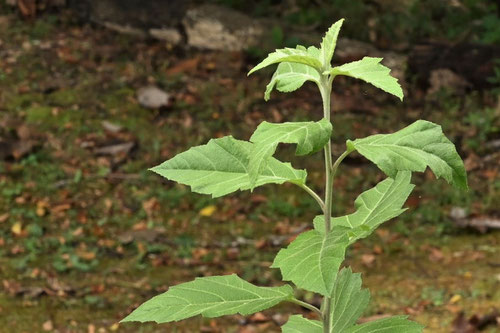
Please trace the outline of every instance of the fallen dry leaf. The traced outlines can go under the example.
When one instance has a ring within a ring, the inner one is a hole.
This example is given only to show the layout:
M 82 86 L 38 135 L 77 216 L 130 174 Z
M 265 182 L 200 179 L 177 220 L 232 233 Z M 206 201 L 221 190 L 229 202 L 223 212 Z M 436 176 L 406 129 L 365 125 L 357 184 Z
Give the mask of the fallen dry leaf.
M 270 320 L 269 317 L 268 317 L 261 312 L 258 312 L 256 313 L 250 317 L 250 321 L 255 322 L 265 322 Z
M 368 267 L 372 267 L 376 259 L 376 256 L 372 254 L 364 254 L 361 256 L 361 260 L 363 264 L 364 265 Z
M 213 215 L 213 214 L 216 210 L 217 209 L 215 205 L 209 205 L 200 210 L 199 213 L 200 216 L 208 217 Z
M 5 213 L 1 215 L 0 216 L 0 223 L 2 223 L 6 221 L 10 216 L 10 214 L 9 213 Z
M 444 259 L 444 255 L 440 249 L 435 248 L 431 248 L 430 250 L 429 259 L 430 261 L 437 262 L 441 261 Z
M 42 324 L 42 329 L 45 331 L 52 331 L 54 328 L 53 324 L 51 320 L 49 320 L 47 321 Z
M 169 75 L 174 75 L 182 73 L 191 72 L 195 71 L 196 70 L 201 59 L 200 57 L 194 57 L 196 58 L 188 59 L 179 62 L 172 67 L 166 70 L 166 74 Z
M 22 226 L 21 222 L 15 222 L 11 227 L 11 232 L 16 236 L 21 236 L 22 234 Z

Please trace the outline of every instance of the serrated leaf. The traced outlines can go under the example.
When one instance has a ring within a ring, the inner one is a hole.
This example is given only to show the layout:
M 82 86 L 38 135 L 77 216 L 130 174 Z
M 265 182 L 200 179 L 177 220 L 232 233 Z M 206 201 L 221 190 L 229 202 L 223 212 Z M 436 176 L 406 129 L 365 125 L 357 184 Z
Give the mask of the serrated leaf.
M 331 332 L 343 332 L 348 328 L 355 324 L 356 322 L 368 305 L 370 298 L 370 292 L 366 289 L 361 289 L 362 282 L 360 273 L 353 273 L 351 268 L 343 268 L 337 276 L 332 293 L 331 303 L 331 321 L 332 325 Z
M 369 83 L 389 93 L 398 97 L 402 100 L 404 96 L 402 89 L 398 82 L 398 80 L 390 75 L 390 69 L 379 63 L 383 58 L 364 57 L 363 59 L 332 68 L 329 72 L 332 76 L 343 75 L 353 77 Z
M 414 186 L 411 182 L 411 172 L 403 171 L 397 174 L 395 178 L 388 178 L 376 185 L 375 187 L 368 190 L 359 195 L 355 201 L 356 212 L 345 216 L 332 218 L 331 225 L 335 228 L 339 226 L 352 228 L 349 233 L 350 244 L 361 238 L 367 237 L 381 224 L 399 215 L 406 210 L 402 208 Z M 321 232 L 324 230 L 324 216 L 317 216 L 314 220 L 315 229 Z
M 274 87 L 281 92 L 291 92 L 296 90 L 302 86 L 307 81 L 312 81 L 319 85 L 320 77 L 319 72 L 310 66 L 298 63 L 284 62 L 279 64 L 270 82 L 266 87 L 264 98 L 266 101 L 270 99 L 270 95 Z
M 151 169 L 151 170 L 168 179 L 191 186 L 192 191 L 203 194 L 210 194 L 215 198 L 239 190 L 246 190 L 251 188 L 249 177 L 249 160 L 253 147 L 252 143 L 234 139 L 231 135 L 217 139 L 212 139 L 205 145 L 194 147 Z M 270 183 L 281 184 L 287 181 L 298 184 L 304 184 L 307 173 L 303 170 L 296 170 L 288 163 L 284 163 L 270 157 L 267 167 L 261 171 L 254 186 L 259 186 Z
M 315 230 L 310 230 L 299 235 L 287 248 L 280 250 L 271 267 L 280 268 L 284 281 L 291 281 L 300 288 L 319 293 L 323 295 L 330 295 L 332 291 L 334 282 L 341 264 L 345 257 L 345 253 L 348 243 L 347 228 L 336 228 L 325 237 L 320 233 Z
M 320 50 L 316 47 L 314 46 L 310 46 L 307 48 L 307 52 L 310 56 L 319 60 L 320 56 Z
M 323 333 L 323 326 L 320 321 L 307 319 L 299 315 L 292 315 L 288 320 L 286 324 L 281 327 L 282 333 Z
M 298 46 L 298 47 L 294 49 L 292 48 L 278 49 L 274 52 L 270 53 L 266 58 L 252 69 L 248 74 L 249 75 L 256 71 L 266 67 L 270 65 L 278 63 L 287 62 L 298 63 L 310 66 L 320 71 L 322 65 L 318 58 L 314 56 L 316 48 L 311 48 L 306 50 L 302 47 Z
M 247 282 L 236 275 L 231 275 L 197 278 L 193 281 L 171 287 L 168 291 L 149 300 L 141 305 L 121 322 L 137 321 L 142 322 L 152 321 L 162 323 L 177 321 L 199 315 L 210 318 L 233 314 L 248 315 L 271 307 L 279 303 L 293 298 L 293 289 L 287 285 L 279 287 L 258 287 Z
M 250 156 L 249 167 L 250 183 L 254 185 L 260 174 L 266 167 L 272 155 L 274 154 L 279 143 L 293 143 L 297 144 L 296 155 L 304 155 L 316 152 L 322 149 L 331 137 L 332 125 L 327 119 L 323 119 L 317 122 L 297 122 L 275 123 L 269 123 L 265 121 L 260 124 L 250 139 L 254 144 L 252 152 Z
M 375 332 L 380 333 L 421 333 L 423 330 L 423 325 L 417 323 L 407 319 L 407 316 L 395 316 L 381 319 L 354 326 L 345 331 L 345 333 L 371 333 Z
M 323 38 L 321 43 L 320 52 L 320 60 L 323 64 L 323 68 L 329 68 L 334 53 L 339 32 L 344 21 L 344 19 L 340 19 L 340 20 L 333 24 L 329 29 Z
M 443 177 L 448 183 L 463 189 L 467 189 L 467 180 L 465 167 L 453 144 L 443 133 L 441 126 L 428 121 L 420 120 L 393 134 L 380 134 L 348 142 L 348 147 L 354 149 L 374 163 L 385 173 L 390 177 L 395 177 L 396 173 L 403 170 L 423 172 L 427 166 L 433 171 L 437 178 Z

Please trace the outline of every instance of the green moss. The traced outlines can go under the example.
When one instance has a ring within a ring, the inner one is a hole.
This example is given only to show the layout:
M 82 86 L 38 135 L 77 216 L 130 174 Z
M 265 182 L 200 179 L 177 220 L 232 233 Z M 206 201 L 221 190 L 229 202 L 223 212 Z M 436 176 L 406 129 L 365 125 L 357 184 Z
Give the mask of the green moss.
M 36 20 L 32 27 L 31 31 L 29 32 L 31 37 L 35 39 L 41 39 L 46 37 L 51 34 L 54 30 L 55 26 L 55 24 L 57 21 L 57 17 L 55 16 L 48 16 L 43 20 Z
M 38 123 L 48 121 L 53 117 L 52 113 L 52 109 L 51 107 L 43 106 L 35 106 L 37 107 L 32 107 L 26 110 L 26 121 L 29 123 Z
M 25 94 L 16 94 L 8 95 L 5 105 L 8 111 L 18 111 L 30 107 L 34 103 L 41 102 L 43 98 L 41 94 L 35 93 L 29 93 Z
M 105 106 L 108 110 L 111 109 L 120 108 L 127 104 L 131 104 L 127 102 L 127 97 L 133 96 L 135 92 L 132 89 L 128 88 L 121 88 L 114 91 L 106 93 L 104 97 L 103 102 Z
M 79 102 L 79 98 L 78 93 L 77 91 L 66 89 L 62 89 L 64 90 L 59 90 L 49 95 L 48 98 L 49 103 L 57 106 L 68 107 L 73 105 Z

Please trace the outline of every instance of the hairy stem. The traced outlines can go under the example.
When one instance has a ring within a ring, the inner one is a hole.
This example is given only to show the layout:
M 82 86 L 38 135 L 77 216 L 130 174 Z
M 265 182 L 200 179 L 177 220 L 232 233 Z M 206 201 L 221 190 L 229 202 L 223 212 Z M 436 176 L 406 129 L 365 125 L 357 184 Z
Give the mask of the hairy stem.
M 332 199 L 332 170 L 332 158 L 331 141 L 330 139 L 324 147 L 325 161 L 325 171 L 326 175 L 325 190 L 325 230 L 327 234 L 331 229 L 331 221 Z M 328 78 L 324 78 L 321 82 L 320 86 L 320 90 L 322 98 L 323 104 L 324 118 L 330 120 L 330 107 L 331 85 L 331 81 L 328 80 Z
M 297 299 L 293 298 L 290 302 L 294 303 L 310 310 L 315 313 L 319 315 L 319 316 L 321 319 L 323 315 L 321 311 L 321 310 L 314 306 L 308 303 L 301 301 Z
M 325 158 L 325 171 L 326 175 L 325 186 L 325 207 L 324 211 L 325 227 L 325 238 L 331 229 L 331 222 L 333 187 L 333 174 L 331 143 L 330 139 L 324 148 Z M 330 120 L 331 87 L 332 81 L 328 77 L 323 76 L 319 86 L 323 104 L 324 118 Z M 331 327 L 331 319 L 330 315 L 331 309 L 331 297 L 325 296 L 323 300 L 321 310 L 322 314 L 323 328 L 323 333 L 330 333 Z

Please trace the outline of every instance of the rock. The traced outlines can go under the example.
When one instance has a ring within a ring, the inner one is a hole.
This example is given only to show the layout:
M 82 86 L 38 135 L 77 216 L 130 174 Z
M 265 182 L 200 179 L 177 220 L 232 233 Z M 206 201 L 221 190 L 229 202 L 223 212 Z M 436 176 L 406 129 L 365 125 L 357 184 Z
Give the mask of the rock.
M 149 31 L 149 35 L 156 39 L 163 40 L 175 45 L 179 44 L 182 40 L 182 36 L 181 34 L 177 29 L 173 28 L 162 28 L 160 29 L 150 29 Z
M 182 0 L 150 0 L 146 1 L 140 0 L 67 0 L 68 4 L 82 19 L 94 22 L 121 33 L 131 34 L 136 36 L 145 37 L 149 36 L 167 41 L 171 43 L 176 44 L 182 40 L 181 35 L 177 28 L 180 26 L 181 20 L 185 13 L 188 1 Z
M 111 22 L 106 22 L 102 21 L 104 22 L 99 22 L 101 25 L 111 30 L 124 34 L 131 35 L 139 37 L 146 37 L 147 33 L 144 31 L 140 29 L 134 27 L 130 25 L 122 25 Z
M 273 315 L 272 314 L 272 319 L 276 325 L 281 326 L 285 324 L 287 322 L 288 318 L 288 317 L 282 314 L 278 313 Z
M 182 22 L 187 36 L 189 46 L 202 49 L 236 51 L 240 51 L 258 43 L 263 33 L 263 29 L 261 25 L 253 19 L 239 12 L 227 8 L 214 5 L 204 5 L 199 7 L 188 10 L 185 17 Z
M 458 75 L 450 69 L 443 68 L 441 69 L 437 69 L 430 72 L 429 83 L 429 89 L 427 90 L 427 94 L 433 94 L 443 89 L 448 89 L 457 94 L 465 93 L 466 89 L 471 86 L 464 78 Z
M 105 120 L 101 122 L 102 127 L 103 127 L 107 132 L 115 134 L 118 133 L 123 130 L 123 127 L 114 123 Z
M 417 44 L 413 46 L 409 53 L 409 57 L 408 66 L 411 73 L 415 74 L 416 82 L 421 86 L 426 88 L 429 87 L 429 81 L 431 73 L 435 70 L 440 69 L 447 69 L 459 74 L 466 81 L 470 84 L 472 88 L 477 90 L 492 88 L 495 84 L 488 79 L 495 75 L 496 59 L 500 53 L 500 45 L 496 44 L 457 43 L 451 44 L 447 43 L 428 42 Z
M 455 206 L 453 207 L 452 207 L 449 214 L 452 219 L 457 220 L 464 219 L 467 217 L 467 213 L 465 209 L 461 207 Z
M 128 155 L 130 152 L 135 146 L 135 142 L 124 142 L 126 143 L 121 143 L 109 145 L 97 148 L 94 151 L 95 154 L 100 155 Z
M 170 101 L 170 95 L 157 87 L 153 86 L 148 86 L 139 89 L 137 93 L 138 102 L 142 106 L 149 109 L 157 109 L 163 107 L 168 106 Z
M 76 9 L 77 14 L 83 15 L 95 22 L 110 22 L 121 25 L 127 25 L 141 29 L 148 28 L 174 27 L 180 24 L 181 19 L 184 15 L 187 1 L 183 0 L 171 0 L 167 1 L 161 0 L 150 0 L 146 1 L 140 0 L 69 0 L 69 6 Z

